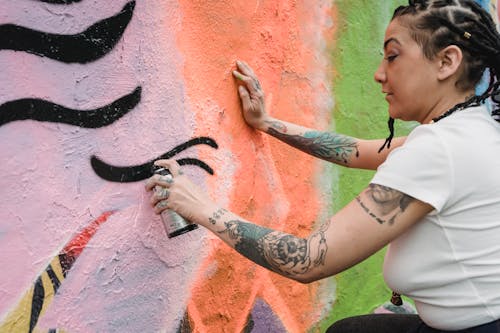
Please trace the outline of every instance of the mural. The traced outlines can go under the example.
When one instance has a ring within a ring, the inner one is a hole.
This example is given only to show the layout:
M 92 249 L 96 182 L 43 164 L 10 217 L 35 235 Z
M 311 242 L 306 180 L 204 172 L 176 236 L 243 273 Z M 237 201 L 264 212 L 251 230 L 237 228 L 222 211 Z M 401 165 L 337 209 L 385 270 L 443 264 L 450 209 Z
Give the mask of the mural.
M 252 220 L 299 234 L 307 232 L 313 223 L 327 219 L 330 196 L 323 188 L 330 177 L 325 165 L 306 156 L 297 168 L 288 167 L 296 153 L 246 127 L 241 117 L 232 71 L 236 59 L 245 59 L 255 66 L 267 86 L 269 107 L 279 116 L 314 127 L 327 127 L 330 107 L 327 48 L 333 27 L 331 3 L 322 0 L 284 3 L 277 1 L 178 1 L 24 0 L 0 3 L 0 133 L 2 163 L 0 186 L 4 198 L 0 206 L 0 263 L 5 273 L 0 282 L 0 332 L 266 332 L 302 332 L 314 328 L 325 314 L 335 296 L 334 280 L 303 286 L 272 274 L 240 257 L 202 229 L 168 240 L 161 224 L 150 207 L 143 181 L 151 175 L 151 165 L 157 158 L 175 158 L 198 184 L 204 187 L 216 200 Z
M 175 0 L 153 1 L 53 0 L 0 1 L 0 187 L 3 199 L 0 205 L 0 265 L 5 273 L 0 280 L 0 332 L 299 332 L 320 332 L 335 319 L 370 312 L 390 296 L 381 278 L 381 254 L 338 276 L 305 286 L 268 272 L 243 258 L 202 228 L 169 240 L 144 191 L 144 180 L 150 176 L 154 159 L 175 157 L 189 176 L 221 204 L 256 223 L 304 236 L 314 224 L 322 222 L 349 200 L 372 178 L 370 173 L 332 167 L 254 131 L 244 124 L 231 72 L 237 59 L 247 60 L 259 74 L 266 91 L 269 111 L 277 117 L 318 129 L 333 128 L 355 136 L 386 137 L 386 107 L 378 87 L 370 88 L 385 25 L 399 0 L 385 2 L 336 0 L 265 1 Z M 486 0 L 482 5 L 498 12 L 497 0 Z M 399 135 L 410 129 L 399 124 Z

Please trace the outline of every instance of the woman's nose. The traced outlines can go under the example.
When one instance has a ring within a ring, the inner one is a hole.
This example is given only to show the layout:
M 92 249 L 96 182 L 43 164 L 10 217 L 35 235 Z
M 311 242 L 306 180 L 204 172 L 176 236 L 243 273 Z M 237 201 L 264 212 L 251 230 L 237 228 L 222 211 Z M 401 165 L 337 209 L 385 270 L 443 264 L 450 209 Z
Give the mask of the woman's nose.
M 377 69 L 374 75 L 374 78 L 376 82 L 381 83 L 385 82 L 386 78 L 386 76 L 385 71 L 383 67 L 383 63 L 381 63 Z

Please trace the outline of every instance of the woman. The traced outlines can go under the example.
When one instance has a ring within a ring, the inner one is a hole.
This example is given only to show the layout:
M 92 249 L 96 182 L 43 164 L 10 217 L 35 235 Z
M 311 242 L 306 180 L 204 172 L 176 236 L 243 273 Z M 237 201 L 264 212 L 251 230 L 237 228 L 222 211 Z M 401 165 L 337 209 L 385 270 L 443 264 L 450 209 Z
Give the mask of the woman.
M 333 216 L 331 220 L 304 239 L 258 226 L 218 206 L 187 179 L 174 161 L 156 161 L 158 165 L 168 167 L 174 177 L 154 176 L 148 180 L 146 187 L 150 190 L 159 185 L 167 189 L 153 194 L 151 200 L 156 212 L 172 209 L 191 221 L 206 227 L 243 255 L 270 270 L 304 283 L 334 275 L 358 263 L 390 243 L 384 264 L 384 276 L 390 288 L 414 299 L 419 315 L 370 315 L 342 320 L 331 327 L 327 332 L 500 332 L 500 241 L 500 178 L 496 172 L 500 167 L 500 128 L 482 104 L 489 96 L 498 94 L 500 67 L 500 37 L 490 16 L 474 2 L 467 0 L 433 0 L 429 1 L 413 1 L 397 9 L 386 31 L 384 45 L 384 58 L 375 74 L 389 105 L 390 126 L 393 118 L 420 122 L 407 139 L 395 139 L 391 147 L 392 134 L 384 144 L 392 150 L 378 150 L 381 141 L 364 141 L 336 134 L 320 133 L 272 118 L 265 112 L 263 93 L 256 76 L 248 65 L 239 61 L 234 75 L 240 81 L 239 92 L 245 119 L 249 125 L 314 155 L 346 166 L 378 169 L 371 183 L 349 204 Z M 475 87 L 488 67 L 492 80 L 486 92 L 480 96 L 475 95 Z

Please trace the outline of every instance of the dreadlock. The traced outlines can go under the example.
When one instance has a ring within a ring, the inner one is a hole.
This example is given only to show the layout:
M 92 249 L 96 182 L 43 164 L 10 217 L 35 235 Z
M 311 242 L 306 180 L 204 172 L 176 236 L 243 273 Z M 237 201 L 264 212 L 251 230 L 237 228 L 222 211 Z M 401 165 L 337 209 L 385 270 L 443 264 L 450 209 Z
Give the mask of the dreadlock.
M 450 45 L 457 45 L 463 52 L 463 70 L 459 79 L 456 84 L 459 89 L 467 90 L 475 87 L 480 81 L 486 69 L 489 69 L 490 78 L 488 87 L 480 96 L 474 96 L 463 103 L 458 104 L 432 121 L 436 122 L 458 110 L 471 106 L 478 106 L 491 96 L 495 107 L 492 113 L 493 118 L 500 122 L 500 35 L 492 18 L 482 7 L 472 0 L 410 0 L 409 5 L 397 7 L 391 20 L 398 18 L 409 30 L 412 37 L 421 47 L 425 57 L 432 60 L 440 50 Z M 390 135 L 379 151 L 380 153 L 385 147 L 389 148 L 394 132 L 394 119 L 390 118 L 389 123 Z

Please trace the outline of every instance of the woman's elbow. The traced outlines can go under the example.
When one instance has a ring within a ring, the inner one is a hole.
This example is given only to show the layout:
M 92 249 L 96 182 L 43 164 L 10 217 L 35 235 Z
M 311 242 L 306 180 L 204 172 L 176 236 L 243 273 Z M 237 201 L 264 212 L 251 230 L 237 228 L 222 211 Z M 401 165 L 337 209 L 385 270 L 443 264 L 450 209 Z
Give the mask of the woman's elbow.
M 331 273 L 325 274 L 327 273 L 317 272 L 316 273 L 308 274 L 298 274 L 292 277 L 291 278 L 296 281 L 303 284 L 309 284 L 332 276 L 335 275 Z
M 320 279 L 312 277 L 304 277 L 300 276 L 296 278 L 293 279 L 296 281 L 302 284 L 309 284 L 314 282 Z

